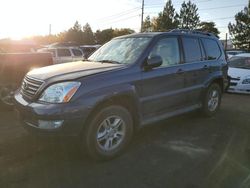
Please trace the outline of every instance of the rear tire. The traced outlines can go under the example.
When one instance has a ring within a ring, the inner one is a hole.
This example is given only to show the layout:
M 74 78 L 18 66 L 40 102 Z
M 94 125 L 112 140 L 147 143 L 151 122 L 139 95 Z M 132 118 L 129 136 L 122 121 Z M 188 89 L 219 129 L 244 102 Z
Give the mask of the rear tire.
M 203 103 L 202 112 L 205 116 L 210 117 L 216 114 L 220 107 L 222 91 L 220 85 L 216 83 L 212 83 L 207 89 L 205 94 L 204 96 Z
M 121 154 L 129 143 L 132 137 L 133 133 L 133 121 L 131 115 L 127 109 L 121 106 L 114 105 L 105 107 L 95 114 L 93 115 L 82 136 L 83 144 L 86 146 L 84 147 L 87 151 L 87 154 L 92 158 L 96 160 L 108 160 L 113 158 Z

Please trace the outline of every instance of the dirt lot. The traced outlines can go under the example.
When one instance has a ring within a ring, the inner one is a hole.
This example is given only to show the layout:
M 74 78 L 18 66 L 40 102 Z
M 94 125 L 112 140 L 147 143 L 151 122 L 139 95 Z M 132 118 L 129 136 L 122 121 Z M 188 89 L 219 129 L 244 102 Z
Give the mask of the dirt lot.
M 23 188 L 48 188 L 107 187 L 131 187 L 142 188 L 163 187 L 198 188 L 202 187 L 213 188 L 250 188 L 250 142 L 249 138 L 250 122 L 250 96 L 242 95 L 225 94 L 222 103 L 221 110 L 215 117 L 209 118 L 200 117 L 197 113 L 192 113 L 165 121 L 145 128 L 135 135 L 134 139 L 127 151 L 120 157 L 108 162 L 97 163 L 90 160 L 85 156 L 81 154 L 76 146 L 77 139 L 67 138 L 60 138 L 54 139 L 50 138 L 42 139 L 38 139 L 30 136 L 19 126 L 14 117 L 14 113 L 6 111 L 0 111 L 0 188 L 10 188 L 14 187 Z

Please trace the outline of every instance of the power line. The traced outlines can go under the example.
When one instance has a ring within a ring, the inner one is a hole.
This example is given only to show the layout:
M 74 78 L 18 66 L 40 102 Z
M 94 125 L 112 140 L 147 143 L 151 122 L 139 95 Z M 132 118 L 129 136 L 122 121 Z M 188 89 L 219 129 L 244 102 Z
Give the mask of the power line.
M 98 20 L 101 21 L 99 20 L 112 19 L 116 19 L 118 17 L 124 16 L 137 11 L 141 9 L 141 7 L 135 7 L 135 8 L 124 11 L 119 13 L 104 17 Z
M 209 21 L 218 20 L 222 20 L 231 19 L 235 17 L 222 17 L 220 18 L 214 18 L 206 20 L 203 21 Z
M 238 7 L 246 5 L 244 4 L 239 4 L 237 5 L 233 5 L 225 6 L 215 7 L 200 9 L 198 9 L 198 11 L 209 10 L 224 9 L 225 8 Z M 148 14 L 153 14 L 158 13 L 160 12 L 153 11 L 151 12 L 145 12 Z
M 197 10 L 209 10 L 220 9 L 234 7 L 238 7 L 246 5 L 244 4 L 237 4 L 239 5 L 234 5 L 224 6 L 211 8 L 199 9 Z
M 145 7 L 163 7 L 166 5 L 164 4 L 149 4 L 145 5 Z M 208 2 L 213 0 L 204 0 L 202 1 L 197 1 L 194 3 L 203 3 Z M 175 5 L 180 5 L 184 2 L 180 3 L 179 3 Z
M 132 18 L 137 17 L 140 15 L 138 14 L 136 15 L 132 15 L 134 16 L 127 17 L 120 19 L 114 20 L 116 21 L 106 22 L 105 25 L 106 25 L 119 22 L 121 21 L 128 20 Z

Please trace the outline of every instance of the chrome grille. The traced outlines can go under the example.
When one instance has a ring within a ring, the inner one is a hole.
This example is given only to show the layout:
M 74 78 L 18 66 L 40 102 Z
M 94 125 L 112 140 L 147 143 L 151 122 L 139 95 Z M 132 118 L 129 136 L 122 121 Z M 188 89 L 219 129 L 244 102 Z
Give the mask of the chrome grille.
M 23 80 L 21 87 L 21 93 L 27 97 L 32 98 L 37 94 L 37 92 L 41 86 L 44 82 L 40 80 L 36 79 L 26 76 Z

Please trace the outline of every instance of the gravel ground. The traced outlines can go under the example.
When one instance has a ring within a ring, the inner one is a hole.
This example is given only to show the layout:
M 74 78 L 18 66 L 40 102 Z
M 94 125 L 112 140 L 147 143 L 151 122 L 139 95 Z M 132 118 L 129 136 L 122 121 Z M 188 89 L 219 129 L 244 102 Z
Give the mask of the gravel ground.
M 134 187 L 139 188 L 166 187 L 173 188 L 177 187 L 184 188 L 199 188 L 203 187 L 210 188 L 250 188 L 250 143 L 249 139 L 250 121 L 250 95 L 243 95 L 225 94 L 222 101 L 221 109 L 216 116 L 209 118 L 200 117 L 198 113 L 191 113 L 164 121 L 144 128 L 136 134 L 130 146 L 122 156 L 107 162 L 94 162 L 89 159 L 83 154 L 79 152 L 76 138 L 36 138 L 31 136 L 21 127 L 15 119 L 14 112 L 1 110 L 0 112 L 0 188 L 10 188 L 14 187 L 23 188 L 52 188 L 107 187 L 111 188 L 116 187 Z

